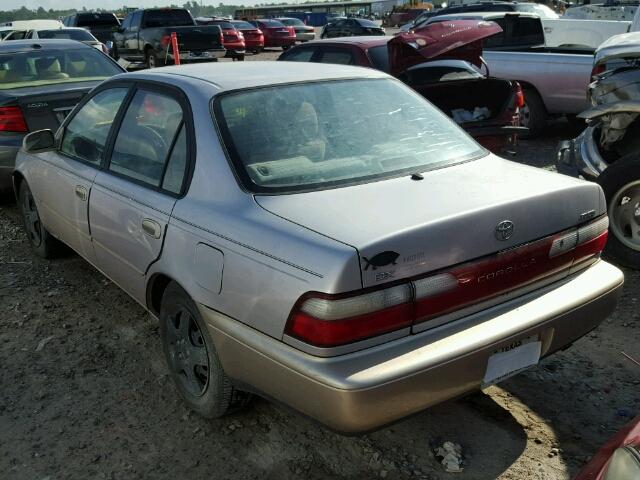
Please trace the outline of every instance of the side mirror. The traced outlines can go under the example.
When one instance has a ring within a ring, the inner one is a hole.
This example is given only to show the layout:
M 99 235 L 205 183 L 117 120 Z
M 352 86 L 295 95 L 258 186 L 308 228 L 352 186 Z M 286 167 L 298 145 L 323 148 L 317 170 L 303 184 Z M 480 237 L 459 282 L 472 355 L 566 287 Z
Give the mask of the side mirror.
M 50 128 L 33 132 L 25 136 L 23 140 L 23 150 L 29 153 L 38 153 L 53 150 L 55 147 L 55 141 L 54 134 Z

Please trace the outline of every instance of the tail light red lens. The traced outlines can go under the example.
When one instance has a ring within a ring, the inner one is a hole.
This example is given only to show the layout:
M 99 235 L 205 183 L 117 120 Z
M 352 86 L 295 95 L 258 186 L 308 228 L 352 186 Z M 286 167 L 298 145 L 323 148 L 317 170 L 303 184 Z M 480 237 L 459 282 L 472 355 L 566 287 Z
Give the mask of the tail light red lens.
M 165 48 L 171 44 L 171 36 L 169 35 L 163 35 L 160 40 L 160 42 L 161 46 Z
M 503 252 L 454 267 L 450 270 L 387 288 L 337 295 L 333 295 L 311 292 L 301 297 L 292 311 L 285 330 L 286 334 L 318 347 L 332 347 L 350 343 L 408 327 L 489 299 L 553 275 L 600 253 L 605 248 L 609 218 L 605 216 L 585 226 L 573 229 Z
M 0 131 L 11 132 L 28 132 L 28 130 L 26 122 L 20 107 L 16 106 L 8 106 L 6 107 L 0 107 Z
M 606 71 L 606 67 L 605 64 L 601 64 L 593 67 L 591 74 L 591 79 L 592 81 L 596 79 L 598 75 L 602 74 Z
M 515 92 L 515 107 L 520 108 L 524 107 L 525 103 L 524 93 L 520 85 L 516 81 Z

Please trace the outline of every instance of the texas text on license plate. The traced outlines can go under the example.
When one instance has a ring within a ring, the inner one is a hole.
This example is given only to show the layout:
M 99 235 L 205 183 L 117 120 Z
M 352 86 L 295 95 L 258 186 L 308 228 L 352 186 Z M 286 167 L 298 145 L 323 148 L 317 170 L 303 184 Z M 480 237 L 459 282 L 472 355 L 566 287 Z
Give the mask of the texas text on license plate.
M 541 352 L 541 343 L 537 336 L 532 336 L 514 342 L 498 349 L 489 357 L 485 374 L 481 387 L 484 388 L 497 383 L 530 367 L 538 364 Z

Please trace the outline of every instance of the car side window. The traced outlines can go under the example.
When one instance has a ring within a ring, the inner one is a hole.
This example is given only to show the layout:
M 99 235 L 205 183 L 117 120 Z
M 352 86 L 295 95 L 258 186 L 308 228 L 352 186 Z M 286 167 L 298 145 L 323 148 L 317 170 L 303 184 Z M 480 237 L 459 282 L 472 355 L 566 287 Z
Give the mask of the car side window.
M 334 27 L 342 28 L 342 27 L 346 26 L 346 24 L 345 20 L 341 20 L 333 24 Z
M 187 162 L 188 151 L 186 137 L 186 128 L 184 122 L 180 128 L 180 132 L 175 142 L 171 152 L 162 184 L 162 188 L 167 191 L 177 194 L 181 192 L 182 187 L 184 180 Z
M 123 21 L 122 25 L 121 26 L 122 29 L 128 29 L 130 28 L 133 14 L 130 14 L 126 16 L 126 17 Z
M 349 65 L 353 65 L 355 62 L 352 54 L 349 49 L 332 48 L 330 49 L 319 49 L 319 54 L 316 61 L 319 63 L 336 64 Z
M 109 170 L 153 187 L 161 187 L 171 148 L 183 122 L 183 111 L 178 101 L 171 97 L 154 91 L 139 90 L 132 100 L 125 114 L 115 142 L 109 165 Z
M 133 16 L 131 22 L 131 27 L 134 28 L 140 27 L 143 14 L 143 12 L 142 11 L 138 11 L 133 14 Z
M 128 92 L 128 88 L 121 87 L 104 90 L 98 93 L 85 104 L 80 109 L 66 126 L 60 150 L 63 153 L 83 161 L 100 166 L 111 127 L 118 111 Z
M 311 59 L 316 50 L 315 48 L 298 48 L 291 50 L 284 56 L 283 60 L 289 61 L 302 62 L 307 62 L 311 61 Z

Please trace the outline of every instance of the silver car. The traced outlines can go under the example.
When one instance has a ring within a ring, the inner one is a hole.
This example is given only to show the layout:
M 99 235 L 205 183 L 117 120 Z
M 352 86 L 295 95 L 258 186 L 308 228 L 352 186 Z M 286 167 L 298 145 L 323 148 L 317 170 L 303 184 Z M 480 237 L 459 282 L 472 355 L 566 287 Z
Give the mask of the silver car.
M 622 272 L 598 257 L 606 241 L 608 220 L 602 190 L 598 185 L 503 160 L 482 148 L 429 102 L 394 78 L 376 70 L 325 64 L 250 62 L 245 64 L 193 65 L 117 76 L 101 84 L 77 106 L 57 132 L 39 131 L 26 136 L 13 178 L 29 239 L 36 253 L 48 257 L 62 240 L 105 274 L 158 319 L 169 368 L 181 395 L 194 410 L 207 417 L 219 416 L 248 402 L 250 391 L 283 402 L 337 430 L 348 432 L 367 431 L 463 393 L 490 385 L 537 364 L 541 358 L 567 346 L 597 326 L 614 309 L 623 281 Z

